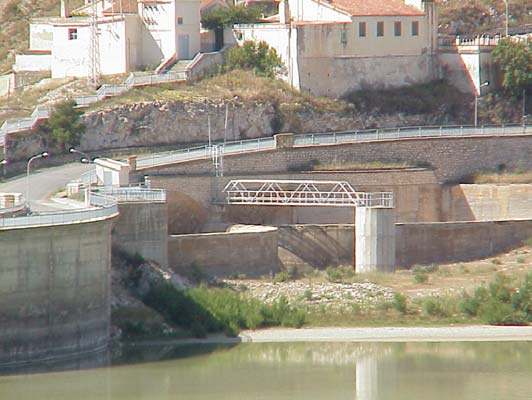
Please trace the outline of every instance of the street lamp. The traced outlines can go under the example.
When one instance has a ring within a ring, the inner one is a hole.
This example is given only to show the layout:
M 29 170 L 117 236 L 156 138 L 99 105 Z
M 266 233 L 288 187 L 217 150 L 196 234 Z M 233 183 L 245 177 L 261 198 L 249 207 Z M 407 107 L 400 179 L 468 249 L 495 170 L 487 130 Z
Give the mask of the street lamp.
M 27 163 L 26 176 L 26 205 L 27 209 L 30 209 L 30 188 L 29 181 L 30 167 L 33 160 L 40 158 L 45 158 L 49 157 L 49 152 L 45 151 L 41 153 L 30 157 Z
M 477 127 L 478 123 L 478 100 L 481 94 L 482 88 L 489 85 L 489 81 L 486 81 L 480 85 L 478 89 L 478 94 L 476 90 L 475 93 L 475 98 L 474 117 L 474 126 Z
M 88 164 L 90 169 L 90 164 L 94 163 L 93 162 L 89 156 L 85 153 L 72 147 L 69 150 L 70 153 L 74 153 L 79 154 L 83 156 L 83 158 L 81 158 L 80 162 Z M 92 174 L 92 170 L 89 170 L 88 192 L 85 201 L 86 199 L 86 203 L 89 207 L 91 204 L 91 188 Z
M 509 19 L 508 21 L 509 15 L 509 11 L 508 9 L 509 5 L 508 0 L 503 0 L 505 4 L 505 36 L 507 37 L 509 34 Z

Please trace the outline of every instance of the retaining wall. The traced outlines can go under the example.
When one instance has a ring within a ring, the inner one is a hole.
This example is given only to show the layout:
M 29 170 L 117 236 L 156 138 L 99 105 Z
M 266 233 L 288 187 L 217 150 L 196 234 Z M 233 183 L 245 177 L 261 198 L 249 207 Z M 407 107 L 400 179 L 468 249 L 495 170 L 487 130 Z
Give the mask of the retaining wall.
M 521 245 L 522 241 L 532 236 L 532 220 L 516 220 L 512 221 L 452 222 L 430 223 L 396 224 L 396 267 L 407 268 L 415 264 L 445 263 L 474 260 L 489 257 Z M 353 225 L 291 225 L 279 227 L 279 247 L 285 250 L 279 251 L 281 263 L 300 268 L 323 268 L 330 266 L 352 264 L 353 250 Z
M 171 235 L 168 239 L 168 251 L 169 265 L 174 271 L 186 275 L 190 275 L 191 267 L 194 264 L 204 273 L 210 276 L 222 277 L 243 274 L 247 276 L 256 276 L 269 275 L 279 270 L 277 251 L 278 240 L 276 228 L 268 227 L 253 226 L 240 228 L 230 232 L 183 235 Z
M 32 227 L 13 229 L 0 229 L 1 256 L 0 261 L 0 364 L 19 365 L 45 359 L 49 360 L 65 358 L 104 349 L 108 345 L 110 325 L 111 218 L 99 221 L 42 227 Z
M 117 249 L 133 255 L 137 253 L 146 259 L 153 260 L 163 266 L 167 266 L 168 211 L 167 204 L 154 202 L 118 202 L 119 215 L 114 226 L 112 236 L 113 247 Z
M 310 223 L 314 224 L 349 223 L 353 221 L 353 209 L 349 207 L 313 207 L 237 206 L 212 206 L 213 199 L 223 202 L 222 190 L 229 180 L 251 178 L 245 175 L 227 176 L 216 178 L 207 176 L 181 175 L 150 175 L 147 180 L 152 188 L 162 188 L 171 193 L 179 193 L 180 197 L 169 197 L 170 208 L 175 201 L 179 201 L 180 214 L 195 214 L 202 217 L 193 221 L 189 218 L 172 221 L 170 228 L 170 233 L 194 233 L 200 230 L 209 230 L 207 219 L 211 222 L 229 224 L 233 223 L 271 225 L 278 225 Z M 396 219 L 401 222 L 440 221 L 444 217 L 440 208 L 443 188 L 437 183 L 433 171 L 424 169 L 412 169 L 407 171 L 403 170 L 376 170 L 364 172 L 353 172 L 349 171 L 310 173 L 272 174 L 261 175 L 261 179 L 333 180 L 348 181 L 356 190 L 367 191 L 393 191 L 396 201 Z
M 425 138 L 397 139 L 360 143 L 298 147 L 294 148 L 252 152 L 241 154 L 229 154 L 224 157 L 224 176 L 242 174 L 261 175 L 308 169 L 309 165 L 317 163 L 323 164 L 356 163 L 368 163 L 377 161 L 388 162 L 406 162 L 410 164 L 425 164 L 433 166 L 438 183 L 456 182 L 467 176 L 482 171 L 490 170 L 494 171 L 503 167 L 509 169 L 515 168 L 532 169 L 532 135 L 509 135 L 503 136 L 444 138 Z M 212 160 L 208 159 L 195 161 L 183 162 L 161 168 L 146 169 L 138 172 L 148 175 L 159 173 L 213 174 Z

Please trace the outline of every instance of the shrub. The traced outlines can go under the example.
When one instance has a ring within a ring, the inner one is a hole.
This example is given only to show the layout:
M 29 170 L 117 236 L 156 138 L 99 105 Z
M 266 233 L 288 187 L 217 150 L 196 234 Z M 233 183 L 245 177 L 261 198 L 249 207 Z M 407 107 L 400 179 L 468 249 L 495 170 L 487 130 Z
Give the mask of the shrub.
M 207 333 L 223 331 L 228 336 L 238 335 L 240 329 L 253 329 L 269 326 L 284 326 L 301 327 L 305 321 L 305 313 L 290 306 L 285 297 L 270 306 L 256 300 L 243 297 L 237 292 L 227 288 L 208 288 L 204 286 L 183 291 L 177 290 L 169 284 L 163 283 L 149 292 L 143 299 L 146 304 L 158 311 L 167 319 L 177 325 L 189 330 L 197 337 L 204 337 Z
M 273 279 L 273 282 L 276 283 L 286 282 L 290 280 L 289 272 L 283 271 L 276 274 Z
M 420 283 L 424 283 L 428 282 L 429 276 L 425 273 L 419 272 L 414 275 L 415 282 Z
M 438 271 L 438 266 L 433 264 L 429 265 L 421 265 L 417 264 L 412 267 L 412 271 L 414 274 L 421 273 L 430 274 Z
M 501 265 L 502 263 L 499 259 L 495 258 L 494 258 L 490 260 L 491 263 L 495 265 Z
M 518 256 L 516 259 L 516 263 L 521 264 L 523 264 L 526 260 L 527 259 L 523 256 Z
M 525 239 L 523 242 L 524 245 L 530 247 L 532 247 L 532 237 Z
M 328 281 L 338 283 L 354 278 L 355 273 L 351 267 L 329 267 L 326 269 L 327 279 Z
M 49 118 L 39 125 L 39 132 L 50 139 L 50 142 L 58 146 L 63 153 L 68 146 L 75 146 L 79 145 L 81 137 L 87 127 L 79 121 L 83 112 L 76 108 L 76 102 L 71 100 L 56 104 Z
M 227 67 L 230 69 L 245 69 L 254 71 L 256 74 L 265 76 L 271 78 L 275 76 L 277 70 L 281 67 L 282 63 L 275 49 L 269 47 L 267 43 L 263 41 L 257 43 L 249 40 L 244 42 L 242 46 L 232 48 L 228 51 L 227 58 Z
M 407 310 L 407 303 L 406 296 L 398 292 L 394 292 L 394 298 L 392 304 L 394 309 L 399 312 L 403 314 L 406 314 Z

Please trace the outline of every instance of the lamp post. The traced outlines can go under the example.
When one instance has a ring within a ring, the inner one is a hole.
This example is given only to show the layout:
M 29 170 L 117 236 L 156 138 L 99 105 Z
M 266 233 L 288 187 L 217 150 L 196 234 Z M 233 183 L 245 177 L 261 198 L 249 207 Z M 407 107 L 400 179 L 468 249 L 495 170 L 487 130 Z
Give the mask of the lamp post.
M 477 127 L 478 123 L 478 100 L 481 94 L 482 88 L 489 85 L 489 81 L 486 81 L 480 85 L 478 89 L 478 94 L 475 90 L 475 98 L 474 117 L 474 126 Z
M 509 15 L 509 5 L 508 0 L 503 0 L 505 4 L 505 36 L 507 37 L 509 34 L 509 19 L 508 21 Z
M 70 153 L 74 153 L 79 154 L 83 156 L 80 161 L 83 163 L 85 163 L 89 164 L 89 168 L 91 167 L 90 166 L 93 162 L 89 156 L 87 154 L 72 147 L 69 150 Z M 91 188 L 92 174 L 92 170 L 89 169 L 89 174 L 88 189 L 87 195 L 85 200 L 87 205 L 90 206 L 91 202 Z
M 45 151 L 41 153 L 30 157 L 27 163 L 26 176 L 26 205 L 27 209 L 30 209 L 30 190 L 29 179 L 30 169 L 31 163 L 35 160 L 39 158 L 45 158 L 49 157 L 49 152 Z
M 6 167 L 8 165 L 8 161 L 7 159 L 3 159 L 0 161 L 0 165 L 2 165 L 3 169 L 3 175 L 5 175 Z

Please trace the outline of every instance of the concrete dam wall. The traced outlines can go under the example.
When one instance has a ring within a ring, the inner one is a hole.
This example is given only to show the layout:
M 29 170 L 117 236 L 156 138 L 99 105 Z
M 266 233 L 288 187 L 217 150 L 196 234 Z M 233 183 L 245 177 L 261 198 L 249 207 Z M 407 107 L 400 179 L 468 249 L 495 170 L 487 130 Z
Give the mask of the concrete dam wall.
M 21 365 L 40 360 L 58 360 L 105 349 L 108 343 L 110 327 L 110 268 L 112 216 L 90 222 L 45 226 L 34 226 L 0 229 L 1 256 L 0 261 L 0 366 Z

